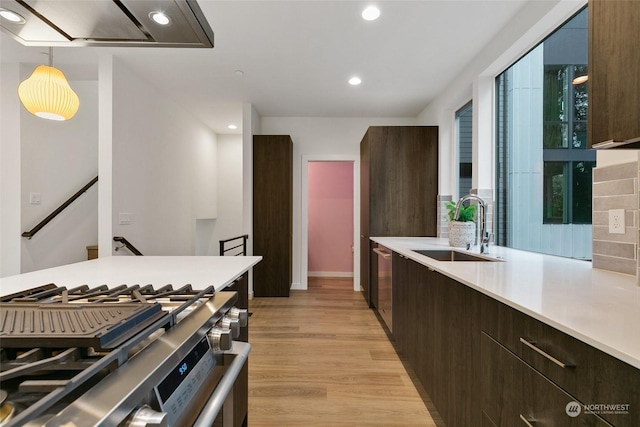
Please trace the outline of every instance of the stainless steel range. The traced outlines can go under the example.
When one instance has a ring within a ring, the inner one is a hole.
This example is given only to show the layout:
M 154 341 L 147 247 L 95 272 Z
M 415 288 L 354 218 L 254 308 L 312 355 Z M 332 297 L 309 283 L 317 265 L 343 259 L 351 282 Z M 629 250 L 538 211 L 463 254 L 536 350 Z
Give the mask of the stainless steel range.
M 151 286 L 122 286 L 109 289 L 105 286 L 91 289 L 87 286 L 69 289 L 51 284 L 0 298 L 0 344 L 1 348 L 0 397 L 0 427 L 9 426 L 237 426 L 246 425 L 247 403 L 247 361 L 250 344 L 234 340 L 247 323 L 247 311 L 235 308 L 237 292 L 215 292 L 213 288 L 194 290 L 188 285 L 175 290 L 171 285 L 155 289 Z

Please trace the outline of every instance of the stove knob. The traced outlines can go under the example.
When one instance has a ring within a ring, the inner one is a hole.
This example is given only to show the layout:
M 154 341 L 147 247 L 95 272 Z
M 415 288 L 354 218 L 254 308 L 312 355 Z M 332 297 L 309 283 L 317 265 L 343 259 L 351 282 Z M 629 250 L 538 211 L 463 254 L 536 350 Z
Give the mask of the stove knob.
M 208 334 L 210 343 L 212 347 L 213 351 L 217 352 L 222 351 L 226 351 L 231 350 L 232 346 L 232 338 L 230 329 L 224 329 L 215 327 L 210 330 Z
M 230 329 L 232 334 L 232 337 L 235 338 L 239 337 L 240 331 L 240 324 L 239 320 L 225 315 L 221 320 L 220 323 L 221 328 Z
M 234 307 L 233 307 L 227 312 L 227 316 L 234 318 L 239 320 L 240 327 L 246 327 L 248 323 L 248 313 L 247 309 L 241 309 Z
M 133 415 L 127 424 L 128 427 L 168 427 L 168 414 L 163 412 L 159 412 L 152 409 L 146 405 L 138 409 Z

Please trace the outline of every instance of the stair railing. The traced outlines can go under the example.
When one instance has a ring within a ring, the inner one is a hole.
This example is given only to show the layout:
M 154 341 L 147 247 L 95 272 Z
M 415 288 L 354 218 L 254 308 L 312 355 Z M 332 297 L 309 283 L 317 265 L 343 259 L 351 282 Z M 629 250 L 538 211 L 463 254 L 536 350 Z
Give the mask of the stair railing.
M 237 256 L 246 256 L 246 244 L 249 237 L 248 234 L 243 235 L 224 240 L 219 241 L 220 248 L 219 255 L 224 257 L 226 253 L 231 251 L 235 249 L 242 248 L 239 252 L 234 255 Z M 234 246 L 226 248 L 225 247 L 228 242 Z M 242 243 L 236 242 L 242 239 Z M 231 243 L 230 242 L 235 242 Z
M 114 251 L 118 251 L 119 249 L 126 248 L 135 255 L 138 256 L 143 256 L 143 254 L 125 238 L 121 236 L 114 236 L 113 239 L 114 241 L 122 244 L 122 246 L 116 246 Z
M 94 178 L 73 195 L 49 215 L 37 224 L 34 228 L 27 232 L 23 232 L 20 236 L 30 239 L 39 231 L 78 198 L 98 181 L 98 176 Z

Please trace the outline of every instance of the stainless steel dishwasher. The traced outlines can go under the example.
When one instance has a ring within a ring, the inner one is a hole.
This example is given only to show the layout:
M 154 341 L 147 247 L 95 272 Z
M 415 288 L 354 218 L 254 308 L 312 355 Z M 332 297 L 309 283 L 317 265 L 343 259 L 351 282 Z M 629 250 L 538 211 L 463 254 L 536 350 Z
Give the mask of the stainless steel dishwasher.
M 373 251 L 377 256 L 377 272 L 378 294 L 378 302 L 377 309 L 390 331 L 393 331 L 392 324 L 392 251 L 384 246 L 378 244 L 377 247 L 373 247 Z

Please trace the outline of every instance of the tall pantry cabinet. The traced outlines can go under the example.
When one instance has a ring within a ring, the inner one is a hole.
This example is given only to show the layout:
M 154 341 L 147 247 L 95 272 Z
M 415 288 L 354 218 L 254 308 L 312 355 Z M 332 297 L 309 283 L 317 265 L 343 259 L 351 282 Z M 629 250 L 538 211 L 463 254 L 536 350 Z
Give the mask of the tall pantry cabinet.
M 263 257 L 262 261 L 253 267 L 253 288 L 255 297 L 288 297 L 292 282 L 292 239 L 293 189 L 293 143 L 289 135 L 253 135 L 253 253 Z
M 375 284 L 371 279 L 372 258 L 371 253 L 370 237 L 397 236 L 426 236 L 435 237 L 437 233 L 438 157 L 438 128 L 434 126 L 372 126 L 367 130 L 360 144 L 361 174 L 361 263 L 361 282 L 365 298 L 371 307 L 377 307 Z

